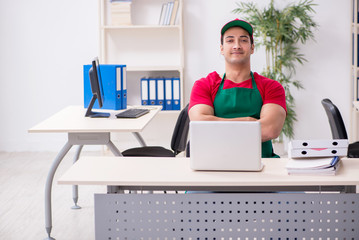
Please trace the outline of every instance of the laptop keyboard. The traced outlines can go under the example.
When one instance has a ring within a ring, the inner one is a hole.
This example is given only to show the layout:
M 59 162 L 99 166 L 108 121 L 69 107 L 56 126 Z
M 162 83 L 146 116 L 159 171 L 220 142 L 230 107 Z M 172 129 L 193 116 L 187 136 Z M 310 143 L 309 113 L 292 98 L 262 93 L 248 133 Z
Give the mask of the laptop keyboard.
M 147 109 L 133 108 L 131 108 L 115 115 L 117 116 L 115 117 L 120 118 L 137 118 L 143 115 L 148 113 L 151 110 Z

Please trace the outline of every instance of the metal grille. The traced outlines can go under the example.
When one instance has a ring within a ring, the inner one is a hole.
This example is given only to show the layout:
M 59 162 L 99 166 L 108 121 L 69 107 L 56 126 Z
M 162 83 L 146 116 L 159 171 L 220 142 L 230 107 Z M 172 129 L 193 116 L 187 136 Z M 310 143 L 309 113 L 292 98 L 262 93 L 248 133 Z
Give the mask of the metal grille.
M 218 193 L 205 193 L 195 194 L 95 194 L 95 225 L 96 239 L 106 240 L 139 239 L 153 240 L 157 239 L 180 240 L 184 239 L 197 240 L 247 240 L 251 239 L 262 240 L 284 240 L 288 239 L 309 240 L 326 240 L 333 239 L 348 240 L 359 239 L 359 194 L 342 194 L 332 193 L 328 194 L 280 193 L 243 194 L 239 193 L 228 194 Z

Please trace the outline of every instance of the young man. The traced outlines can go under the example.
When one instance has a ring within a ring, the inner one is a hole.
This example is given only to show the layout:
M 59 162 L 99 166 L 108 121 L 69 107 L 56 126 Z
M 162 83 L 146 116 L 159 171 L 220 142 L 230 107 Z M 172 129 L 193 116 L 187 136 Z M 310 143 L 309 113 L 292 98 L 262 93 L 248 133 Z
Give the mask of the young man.
M 221 76 L 216 72 L 212 72 L 206 77 L 196 81 L 192 89 L 189 107 L 189 116 L 191 121 L 203 121 L 207 120 L 216 121 L 258 121 L 261 123 L 262 135 L 262 157 L 266 158 L 271 157 L 279 157 L 273 153 L 271 140 L 278 137 L 285 121 L 286 114 L 285 91 L 279 82 L 267 78 L 256 73 L 251 73 L 250 58 L 254 51 L 253 34 L 253 27 L 246 21 L 236 19 L 225 24 L 221 30 L 221 41 L 220 50 L 225 60 L 225 74 Z

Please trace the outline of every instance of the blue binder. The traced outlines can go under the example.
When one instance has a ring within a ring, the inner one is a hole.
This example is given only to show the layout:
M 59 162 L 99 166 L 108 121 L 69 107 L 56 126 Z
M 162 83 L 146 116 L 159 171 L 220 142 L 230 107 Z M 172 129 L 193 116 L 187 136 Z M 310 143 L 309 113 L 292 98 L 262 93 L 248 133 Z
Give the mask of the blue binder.
M 180 78 L 172 78 L 172 83 L 173 95 L 172 106 L 172 110 L 180 110 Z
M 172 79 L 170 78 L 165 78 L 165 109 L 168 110 L 172 110 L 173 91 L 172 90 Z
M 354 43 L 355 45 L 354 40 L 354 33 L 352 33 L 352 51 L 353 49 L 352 54 L 352 65 L 354 65 Z M 359 48 L 359 33 L 357 36 L 357 41 L 356 43 Z M 357 67 L 359 67 L 359 53 L 357 56 Z
M 148 78 L 144 78 L 146 77 L 142 78 L 141 79 L 141 104 L 144 105 L 149 105 L 149 93 Z
M 100 64 L 100 73 L 102 82 L 103 96 L 104 96 L 103 109 L 107 109 L 116 110 L 123 109 L 127 108 L 127 100 L 126 77 L 126 65 L 116 65 Z M 84 90 L 84 107 L 87 108 L 89 104 L 92 97 L 92 94 L 89 77 L 89 71 L 92 66 L 90 65 L 84 65 L 83 68 Z M 99 109 L 97 100 L 92 108 Z
M 149 105 L 156 105 L 157 95 L 156 78 L 150 78 L 148 79 L 149 95 Z
M 124 67 L 118 67 L 117 69 L 117 89 L 119 95 L 116 97 L 119 98 L 120 96 L 121 100 L 121 109 L 126 109 L 127 107 L 127 85 L 126 87 L 127 81 L 127 77 L 126 66 L 122 66 Z M 120 77 L 118 77 L 118 76 L 122 76 Z
M 157 84 L 156 82 L 157 90 L 157 103 L 155 104 L 160 105 L 162 106 L 162 110 L 165 110 L 165 103 L 164 99 L 165 89 L 164 82 L 164 78 L 157 78 Z
M 354 43 L 355 45 L 354 40 L 354 35 L 352 32 L 352 49 L 354 50 Z M 354 65 L 354 52 L 353 50 L 352 53 L 352 65 Z M 359 48 L 359 33 L 357 36 L 357 41 L 356 43 Z M 357 56 L 357 67 L 359 67 L 359 53 Z

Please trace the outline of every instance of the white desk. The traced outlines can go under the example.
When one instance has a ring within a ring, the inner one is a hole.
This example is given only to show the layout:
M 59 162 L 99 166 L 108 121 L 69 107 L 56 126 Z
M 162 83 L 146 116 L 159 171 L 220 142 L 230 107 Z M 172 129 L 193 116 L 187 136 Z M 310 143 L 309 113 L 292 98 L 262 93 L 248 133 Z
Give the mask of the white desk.
M 288 159 L 263 159 L 265 166 L 262 172 L 216 172 L 194 171 L 189 168 L 189 158 L 153 158 L 83 157 L 76 163 L 58 180 L 58 184 L 109 185 L 115 186 L 110 194 L 95 194 L 95 227 L 96 239 L 123 239 L 127 237 L 133 239 L 182 239 L 196 238 L 205 239 L 243 239 L 287 239 L 290 235 L 291 239 L 319 239 L 319 237 L 327 239 L 351 239 L 359 234 L 357 223 L 359 219 L 359 194 L 354 194 L 359 183 L 359 159 L 343 159 L 341 168 L 335 176 L 303 176 L 288 175 L 285 168 Z M 224 193 L 186 194 L 113 194 L 122 189 L 153 190 L 187 190 L 224 191 Z M 307 194 L 303 193 L 267 193 L 278 190 L 289 191 L 319 191 L 320 193 Z M 346 194 L 323 193 L 323 191 L 339 191 Z M 261 193 L 238 193 L 238 191 L 253 192 L 263 191 Z
M 336 176 L 324 176 L 288 175 L 285 166 L 288 160 L 284 158 L 276 159 L 262 159 L 265 166 L 261 172 L 236 172 L 194 171 L 189 168 L 189 158 L 155 158 L 133 157 L 83 157 L 68 170 L 58 181 L 59 184 L 102 185 L 122 186 L 126 189 L 178 189 L 188 190 L 195 189 L 200 189 L 223 190 L 223 187 L 234 189 L 250 187 L 268 187 L 272 190 L 276 187 L 286 188 L 290 190 L 297 187 L 305 187 L 309 189 L 314 186 L 320 186 L 324 188 L 327 186 L 343 186 L 347 187 L 343 191 L 355 192 L 355 186 L 359 184 L 359 159 L 342 159 L 342 166 L 339 170 Z
M 161 109 L 161 106 L 150 106 L 151 111 L 147 114 L 137 119 L 117 119 L 114 115 L 121 111 L 113 111 L 107 110 L 107 112 L 112 112 L 110 118 L 90 118 L 84 117 L 86 110 L 81 106 L 69 106 L 30 129 L 27 131 L 30 133 L 68 133 L 68 140 L 53 162 L 48 174 L 45 187 L 45 227 L 48 234 L 48 239 L 53 239 L 50 235 L 52 227 L 51 193 L 53 178 L 57 168 L 64 157 L 74 144 L 79 146 L 74 157 L 74 162 L 76 162 L 80 155 L 83 145 L 107 145 L 114 155 L 118 156 L 122 156 L 120 152 L 111 141 L 110 136 L 110 132 L 132 132 L 143 147 L 146 144 L 139 134 Z M 80 208 L 77 206 L 78 194 L 77 186 L 73 186 L 73 197 L 75 204 L 74 208 Z
M 137 119 L 119 119 L 113 116 L 123 110 L 114 111 L 108 110 L 102 110 L 111 114 L 110 118 L 94 118 L 84 117 L 86 110 L 81 106 L 69 106 L 28 130 L 29 133 L 66 133 L 73 132 L 71 133 L 104 132 L 141 132 L 146 126 L 161 109 L 161 106 L 149 106 L 150 112 Z M 141 106 L 141 108 L 145 108 L 145 106 Z

